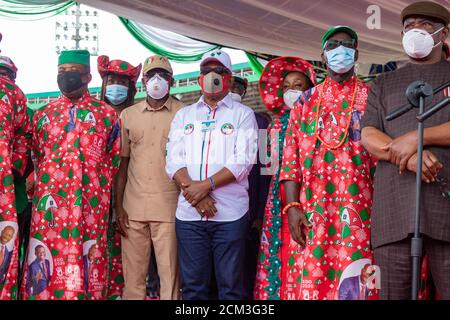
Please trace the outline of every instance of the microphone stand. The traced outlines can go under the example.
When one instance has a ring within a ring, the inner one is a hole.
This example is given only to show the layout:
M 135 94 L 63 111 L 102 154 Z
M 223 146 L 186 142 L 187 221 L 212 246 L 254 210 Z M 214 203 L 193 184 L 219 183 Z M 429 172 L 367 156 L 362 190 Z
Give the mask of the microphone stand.
M 423 121 L 418 121 L 418 138 L 416 180 L 415 218 L 414 223 L 414 234 L 411 240 L 412 273 L 412 300 L 418 300 L 418 293 L 423 242 L 420 232 L 420 222 L 422 175 L 423 147 L 424 125 Z M 425 108 L 425 104 L 432 100 L 433 96 L 433 88 L 428 84 L 422 81 L 415 81 L 409 85 L 406 91 L 406 96 L 411 106 L 406 111 L 404 106 L 396 110 L 385 118 L 390 121 L 404 114 L 414 107 L 419 109 L 419 116 L 423 116 Z
M 387 121 L 390 121 L 398 117 L 411 110 L 414 106 L 410 103 L 409 102 L 398 108 L 388 115 L 386 118 Z M 447 81 L 447 82 L 435 88 L 434 87 L 433 94 L 435 95 L 441 91 L 448 87 L 450 87 L 450 81 Z

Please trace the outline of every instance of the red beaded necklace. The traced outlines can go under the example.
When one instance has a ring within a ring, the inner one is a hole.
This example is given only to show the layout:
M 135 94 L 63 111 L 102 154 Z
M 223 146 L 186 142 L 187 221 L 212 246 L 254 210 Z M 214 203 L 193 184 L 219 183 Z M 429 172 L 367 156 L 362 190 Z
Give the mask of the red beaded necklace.
M 320 137 L 318 128 L 319 126 L 319 117 L 323 96 L 325 89 L 325 84 L 329 83 L 328 77 L 324 80 L 324 84 L 320 93 L 318 105 L 317 104 L 316 120 L 315 135 L 318 140 L 326 147 L 333 150 L 337 149 L 342 146 L 345 141 L 348 134 L 349 129 L 351 120 L 352 113 L 357 94 L 358 88 L 358 79 L 355 77 L 355 81 L 352 100 L 351 102 L 350 109 L 347 115 L 348 119 L 344 135 L 337 145 L 331 145 L 327 143 Z

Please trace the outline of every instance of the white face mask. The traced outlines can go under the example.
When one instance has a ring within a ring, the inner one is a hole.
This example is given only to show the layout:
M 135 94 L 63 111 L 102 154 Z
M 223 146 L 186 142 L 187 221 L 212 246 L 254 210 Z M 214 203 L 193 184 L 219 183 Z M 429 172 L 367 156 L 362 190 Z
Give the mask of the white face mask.
M 242 100 L 242 99 L 241 95 L 240 95 L 236 93 L 231 92 L 231 98 L 235 101 L 240 103 Z
M 440 44 L 440 42 L 435 45 L 434 42 L 433 35 L 444 29 L 442 28 L 436 31 L 432 34 L 430 34 L 426 31 L 421 29 L 416 28 L 408 31 L 404 33 L 402 41 L 403 47 L 407 55 L 411 57 L 411 58 L 420 59 L 427 57 L 436 46 Z
M 148 80 L 146 87 L 147 91 L 147 94 L 152 98 L 157 100 L 161 99 L 165 97 L 169 91 L 169 86 L 168 81 L 163 78 L 158 74 L 155 74 L 152 78 Z
M 286 105 L 291 109 L 295 106 L 294 105 L 298 100 L 303 93 L 303 91 L 297 90 L 293 90 L 289 89 L 283 94 L 283 98 Z

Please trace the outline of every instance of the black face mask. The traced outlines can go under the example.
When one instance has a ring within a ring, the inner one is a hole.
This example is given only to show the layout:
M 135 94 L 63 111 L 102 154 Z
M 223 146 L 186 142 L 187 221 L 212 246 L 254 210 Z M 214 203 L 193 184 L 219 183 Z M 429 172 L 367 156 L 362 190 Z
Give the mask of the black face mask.
M 64 93 L 69 93 L 75 91 L 79 89 L 84 85 L 81 79 L 82 75 L 80 72 L 79 72 L 70 71 L 59 74 L 58 73 L 57 82 L 60 90 Z

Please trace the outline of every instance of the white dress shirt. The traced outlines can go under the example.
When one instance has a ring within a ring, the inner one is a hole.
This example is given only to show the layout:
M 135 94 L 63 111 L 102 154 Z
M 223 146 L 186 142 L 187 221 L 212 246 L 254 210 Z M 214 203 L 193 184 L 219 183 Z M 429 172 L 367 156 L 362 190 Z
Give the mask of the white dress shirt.
M 215 199 L 217 212 L 215 216 L 208 220 L 222 222 L 238 220 L 247 213 L 249 207 L 248 186 L 248 176 L 251 169 L 256 160 L 257 144 L 257 125 L 253 110 L 246 106 L 233 100 L 229 93 L 224 99 L 218 102 L 217 107 L 213 110 L 205 103 L 202 97 L 195 103 L 178 110 L 172 122 L 167 145 L 166 171 L 171 180 L 179 169 L 186 168 L 192 180 L 201 181 L 210 177 L 225 167 L 234 175 L 236 181 L 216 189 L 209 194 Z M 185 221 L 197 221 L 202 219 L 196 209 L 190 205 L 180 192 L 176 214 L 177 219 Z

